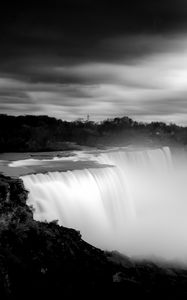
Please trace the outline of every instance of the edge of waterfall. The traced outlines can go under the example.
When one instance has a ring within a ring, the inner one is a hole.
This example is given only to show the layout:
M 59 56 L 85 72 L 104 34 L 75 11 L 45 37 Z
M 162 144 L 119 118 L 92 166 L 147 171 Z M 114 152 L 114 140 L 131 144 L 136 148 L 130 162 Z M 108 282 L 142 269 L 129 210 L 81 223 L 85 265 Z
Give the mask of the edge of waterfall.
M 49 297 L 62 295 L 66 299 L 72 297 L 77 297 L 86 298 L 90 295 L 94 297 L 100 295 L 117 297 L 124 293 L 124 295 L 153 297 L 156 295 L 176 296 L 176 299 L 183 295 L 187 295 L 187 270 L 186 270 L 162 263 L 155 264 L 148 261 L 138 261 L 132 260 L 116 252 L 104 252 L 90 245 L 82 240 L 79 232 L 60 226 L 54 222 L 38 222 L 33 219 L 33 210 L 26 205 L 28 193 L 25 189 L 22 180 L 8 177 L 0 175 L 0 263 L 1 267 L 0 272 L 0 287 L 1 299 L 32 299 L 37 296 L 43 299 Z

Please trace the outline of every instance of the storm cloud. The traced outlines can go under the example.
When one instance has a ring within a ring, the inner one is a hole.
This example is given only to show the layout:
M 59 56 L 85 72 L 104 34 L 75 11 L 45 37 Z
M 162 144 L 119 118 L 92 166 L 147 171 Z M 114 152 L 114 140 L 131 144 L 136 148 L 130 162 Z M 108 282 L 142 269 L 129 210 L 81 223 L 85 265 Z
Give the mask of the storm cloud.
M 187 124 L 187 27 L 186 23 L 187 11 L 187 5 L 184 0 L 174 1 L 145 1 L 114 1 L 110 5 L 105 1 L 56 1 L 37 4 L 37 9 L 33 2 L 27 9 L 22 5 L 8 7 L 2 12 L 0 44 L 0 113 L 15 114 L 46 114 L 64 119 L 71 120 L 81 117 L 85 118 L 87 114 L 95 121 L 111 117 L 127 115 L 141 121 L 159 120 L 181 124 Z

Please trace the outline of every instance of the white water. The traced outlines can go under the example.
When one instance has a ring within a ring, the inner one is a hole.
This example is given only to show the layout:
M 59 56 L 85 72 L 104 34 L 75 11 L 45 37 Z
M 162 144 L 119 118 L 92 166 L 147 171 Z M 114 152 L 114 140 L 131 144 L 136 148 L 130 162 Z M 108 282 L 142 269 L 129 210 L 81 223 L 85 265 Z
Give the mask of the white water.
M 55 172 L 44 174 L 28 175 L 22 177 L 26 188 L 30 191 L 28 203 L 35 208 L 34 219 L 45 221 L 58 220 L 60 224 L 80 230 L 84 239 L 94 245 L 103 249 L 118 250 L 129 255 L 148 256 L 152 255 L 181 260 L 187 259 L 187 181 L 186 170 L 173 164 L 170 151 L 167 147 L 162 149 L 138 151 L 117 151 L 101 153 L 91 158 L 102 164 L 108 164 L 112 167 L 78 170 L 63 172 Z

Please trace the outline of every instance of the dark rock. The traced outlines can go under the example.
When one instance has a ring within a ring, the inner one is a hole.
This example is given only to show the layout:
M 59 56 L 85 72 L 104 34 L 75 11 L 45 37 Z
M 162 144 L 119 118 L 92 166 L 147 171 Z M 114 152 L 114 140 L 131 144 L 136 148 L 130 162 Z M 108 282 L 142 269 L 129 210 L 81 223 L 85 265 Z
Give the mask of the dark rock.
M 24 189 L 23 182 L 19 179 L 14 179 L 0 175 L 0 299 L 32 299 L 37 298 L 44 299 L 50 297 L 55 299 L 60 296 L 63 299 L 81 298 L 82 299 L 97 298 L 120 297 L 123 295 L 128 298 L 134 296 L 151 298 L 166 296 L 171 298 L 180 299 L 187 296 L 187 270 L 177 269 L 173 267 L 162 267 L 150 262 L 143 262 L 132 260 L 125 256 L 117 252 L 104 252 L 90 245 L 81 239 L 81 235 L 78 231 L 60 226 L 55 221 L 50 223 L 34 221 L 32 209 L 26 205 L 27 196 L 28 192 Z

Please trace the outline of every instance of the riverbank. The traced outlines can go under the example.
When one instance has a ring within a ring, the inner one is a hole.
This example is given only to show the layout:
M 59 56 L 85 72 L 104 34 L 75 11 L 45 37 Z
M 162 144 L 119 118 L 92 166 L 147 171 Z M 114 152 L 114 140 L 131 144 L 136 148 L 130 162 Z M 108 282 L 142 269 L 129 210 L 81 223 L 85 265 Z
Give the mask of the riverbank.
M 21 180 L 0 175 L 0 277 L 0 289 L 1 299 L 32 299 L 37 296 L 39 298 L 44 299 L 48 297 L 56 297 L 60 295 L 65 299 L 75 298 L 79 297 L 85 299 L 91 296 L 96 297 L 103 295 L 106 297 L 120 297 L 122 292 L 125 295 L 150 297 L 161 296 L 171 296 L 177 299 L 181 296 L 187 296 L 187 271 L 180 268 L 175 268 L 171 265 L 157 264 L 146 261 L 133 261 L 126 257 L 116 252 L 104 252 L 90 245 L 81 239 L 80 233 L 74 230 L 60 226 L 55 221 L 50 223 L 34 221 L 32 208 L 29 208 L 26 204 L 28 194 L 23 185 Z

